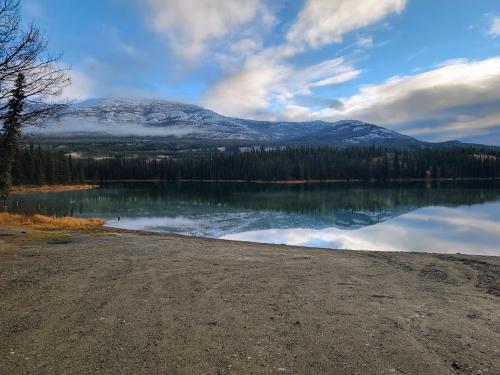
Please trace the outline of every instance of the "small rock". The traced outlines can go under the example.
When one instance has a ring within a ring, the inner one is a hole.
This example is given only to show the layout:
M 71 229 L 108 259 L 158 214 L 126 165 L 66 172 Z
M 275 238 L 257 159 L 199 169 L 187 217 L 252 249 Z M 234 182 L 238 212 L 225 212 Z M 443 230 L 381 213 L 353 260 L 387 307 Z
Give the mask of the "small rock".
M 462 368 L 462 364 L 461 366 L 460 362 L 456 361 L 453 361 L 451 365 L 453 369 L 458 370 Z

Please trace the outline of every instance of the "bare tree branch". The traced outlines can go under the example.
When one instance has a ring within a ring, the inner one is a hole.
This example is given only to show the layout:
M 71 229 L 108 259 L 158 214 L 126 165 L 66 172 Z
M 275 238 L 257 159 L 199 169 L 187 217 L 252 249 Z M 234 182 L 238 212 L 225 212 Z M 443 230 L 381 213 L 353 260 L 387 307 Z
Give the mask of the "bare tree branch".
M 47 41 L 39 28 L 32 24 L 25 30 L 21 29 L 20 14 L 20 0 L 0 0 L 0 120 L 2 124 L 0 132 L 0 206 L 4 206 L 11 189 L 12 180 L 11 171 L 15 153 L 24 128 L 29 125 L 40 125 L 48 116 L 52 116 L 66 106 L 64 102 L 54 102 L 52 98 L 57 97 L 70 82 L 66 74 L 66 69 L 58 64 L 60 56 L 54 57 L 47 53 Z
M 54 113 L 63 108 L 66 102 L 53 102 L 50 98 L 57 97 L 70 82 L 67 76 L 67 69 L 58 64 L 61 56 L 53 56 L 47 53 L 48 42 L 37 26 L 33 24 L 29 25 L 25 30 L 21 29 L 20 16 L 20 0 L 0 0 L 0 121 L 4 119 L 17 77 L 21 73 L 25 78 L 25 84 L 24 88 L 26 101 L 25 112 L 22 117 L 22 126 L 37 124 L 50 113 Z

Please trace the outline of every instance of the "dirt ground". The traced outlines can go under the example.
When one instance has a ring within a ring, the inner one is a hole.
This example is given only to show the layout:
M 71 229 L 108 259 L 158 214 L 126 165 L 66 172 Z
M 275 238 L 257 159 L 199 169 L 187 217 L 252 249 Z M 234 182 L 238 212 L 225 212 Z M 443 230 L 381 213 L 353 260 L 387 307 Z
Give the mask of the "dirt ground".
M 316 250 L 133 232 L 104 230 L 93 233 L 33 232 L 22 233 L 20 229 L 0 229 L 0 374 L 427 374 L 500 374 L 500 257 Z

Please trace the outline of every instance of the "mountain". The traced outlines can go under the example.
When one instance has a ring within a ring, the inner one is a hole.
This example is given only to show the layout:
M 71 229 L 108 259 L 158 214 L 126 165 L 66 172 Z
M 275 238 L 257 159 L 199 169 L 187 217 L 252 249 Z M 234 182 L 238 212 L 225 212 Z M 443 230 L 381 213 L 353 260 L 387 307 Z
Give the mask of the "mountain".
M 371 124 L 354 120 L 346 120 L 335 122 L 316 121 L 300 122 L 264 121 L 248 120 L 223 116 L 210 110 L 194 105 L 155 99 L 94 99 L 72 105 L 56 117 L 49 120 L 47 126 L 35 132 L 38 140 L 54 140 L 77 143 L 82 140 L 97 142 L 120 143 L 128 147 L 133 143 L 138 148 L 164 150 L 163 144 L 181 145 L 191 151 L 195 145 L 209 145 L 217 147 L 234 145 L 245 146 L 272 145 L 330 145 L 339 147 L 357 145 L 378 145 L 401 148 L 446 147 L 465 145 L 459 142 L 429 143 Z
M 402 147 L 417 147 L 425 144 L 413 138 L 370 124 L 359 121 L 347 120 L 332 123 L 321 121 L 299 122 L 258 121 L 227 117 L 195 105 L 159 100 L 131 99 L 94 99 L 71 106 L 57 117 L 50 120 L 48 126 L 43 128 L 38 135 L 54 137 L 103 136 L 110 137 L 122 137 L 133 136 L 137 137 L 168 138 L 174 137 L 183 139 L 219 141 L 234 140 L 249 142 L 280 144 L 326 144 L 340 146 L 378 144 Z

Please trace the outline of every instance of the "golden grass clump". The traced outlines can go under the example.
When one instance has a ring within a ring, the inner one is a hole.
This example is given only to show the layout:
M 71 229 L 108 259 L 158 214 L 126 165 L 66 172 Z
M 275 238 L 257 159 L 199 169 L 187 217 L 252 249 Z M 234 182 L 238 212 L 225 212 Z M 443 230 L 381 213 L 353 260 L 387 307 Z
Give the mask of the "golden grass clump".
M 64 229 L 88 229 L 100 227 L 104 225 L 105 221 L 101 219 L 95 218 L 90 219 L 70 217 L 51 217 L 37 214 L 33 215 L 25 215 L 6 213 L 0 213 L 0 225 L 25 226 L 37 229 L 51 230 Z
M 87 190 L 96 189 L 100 186 L 96 185 L 81 184 L 79 185 L 40 185 L 42 186 L 34 185 L 22 185 L 14 186 L 11 193 L 41 192 L 39 193 L 50 192 L 61 192 L 68 191 Z

